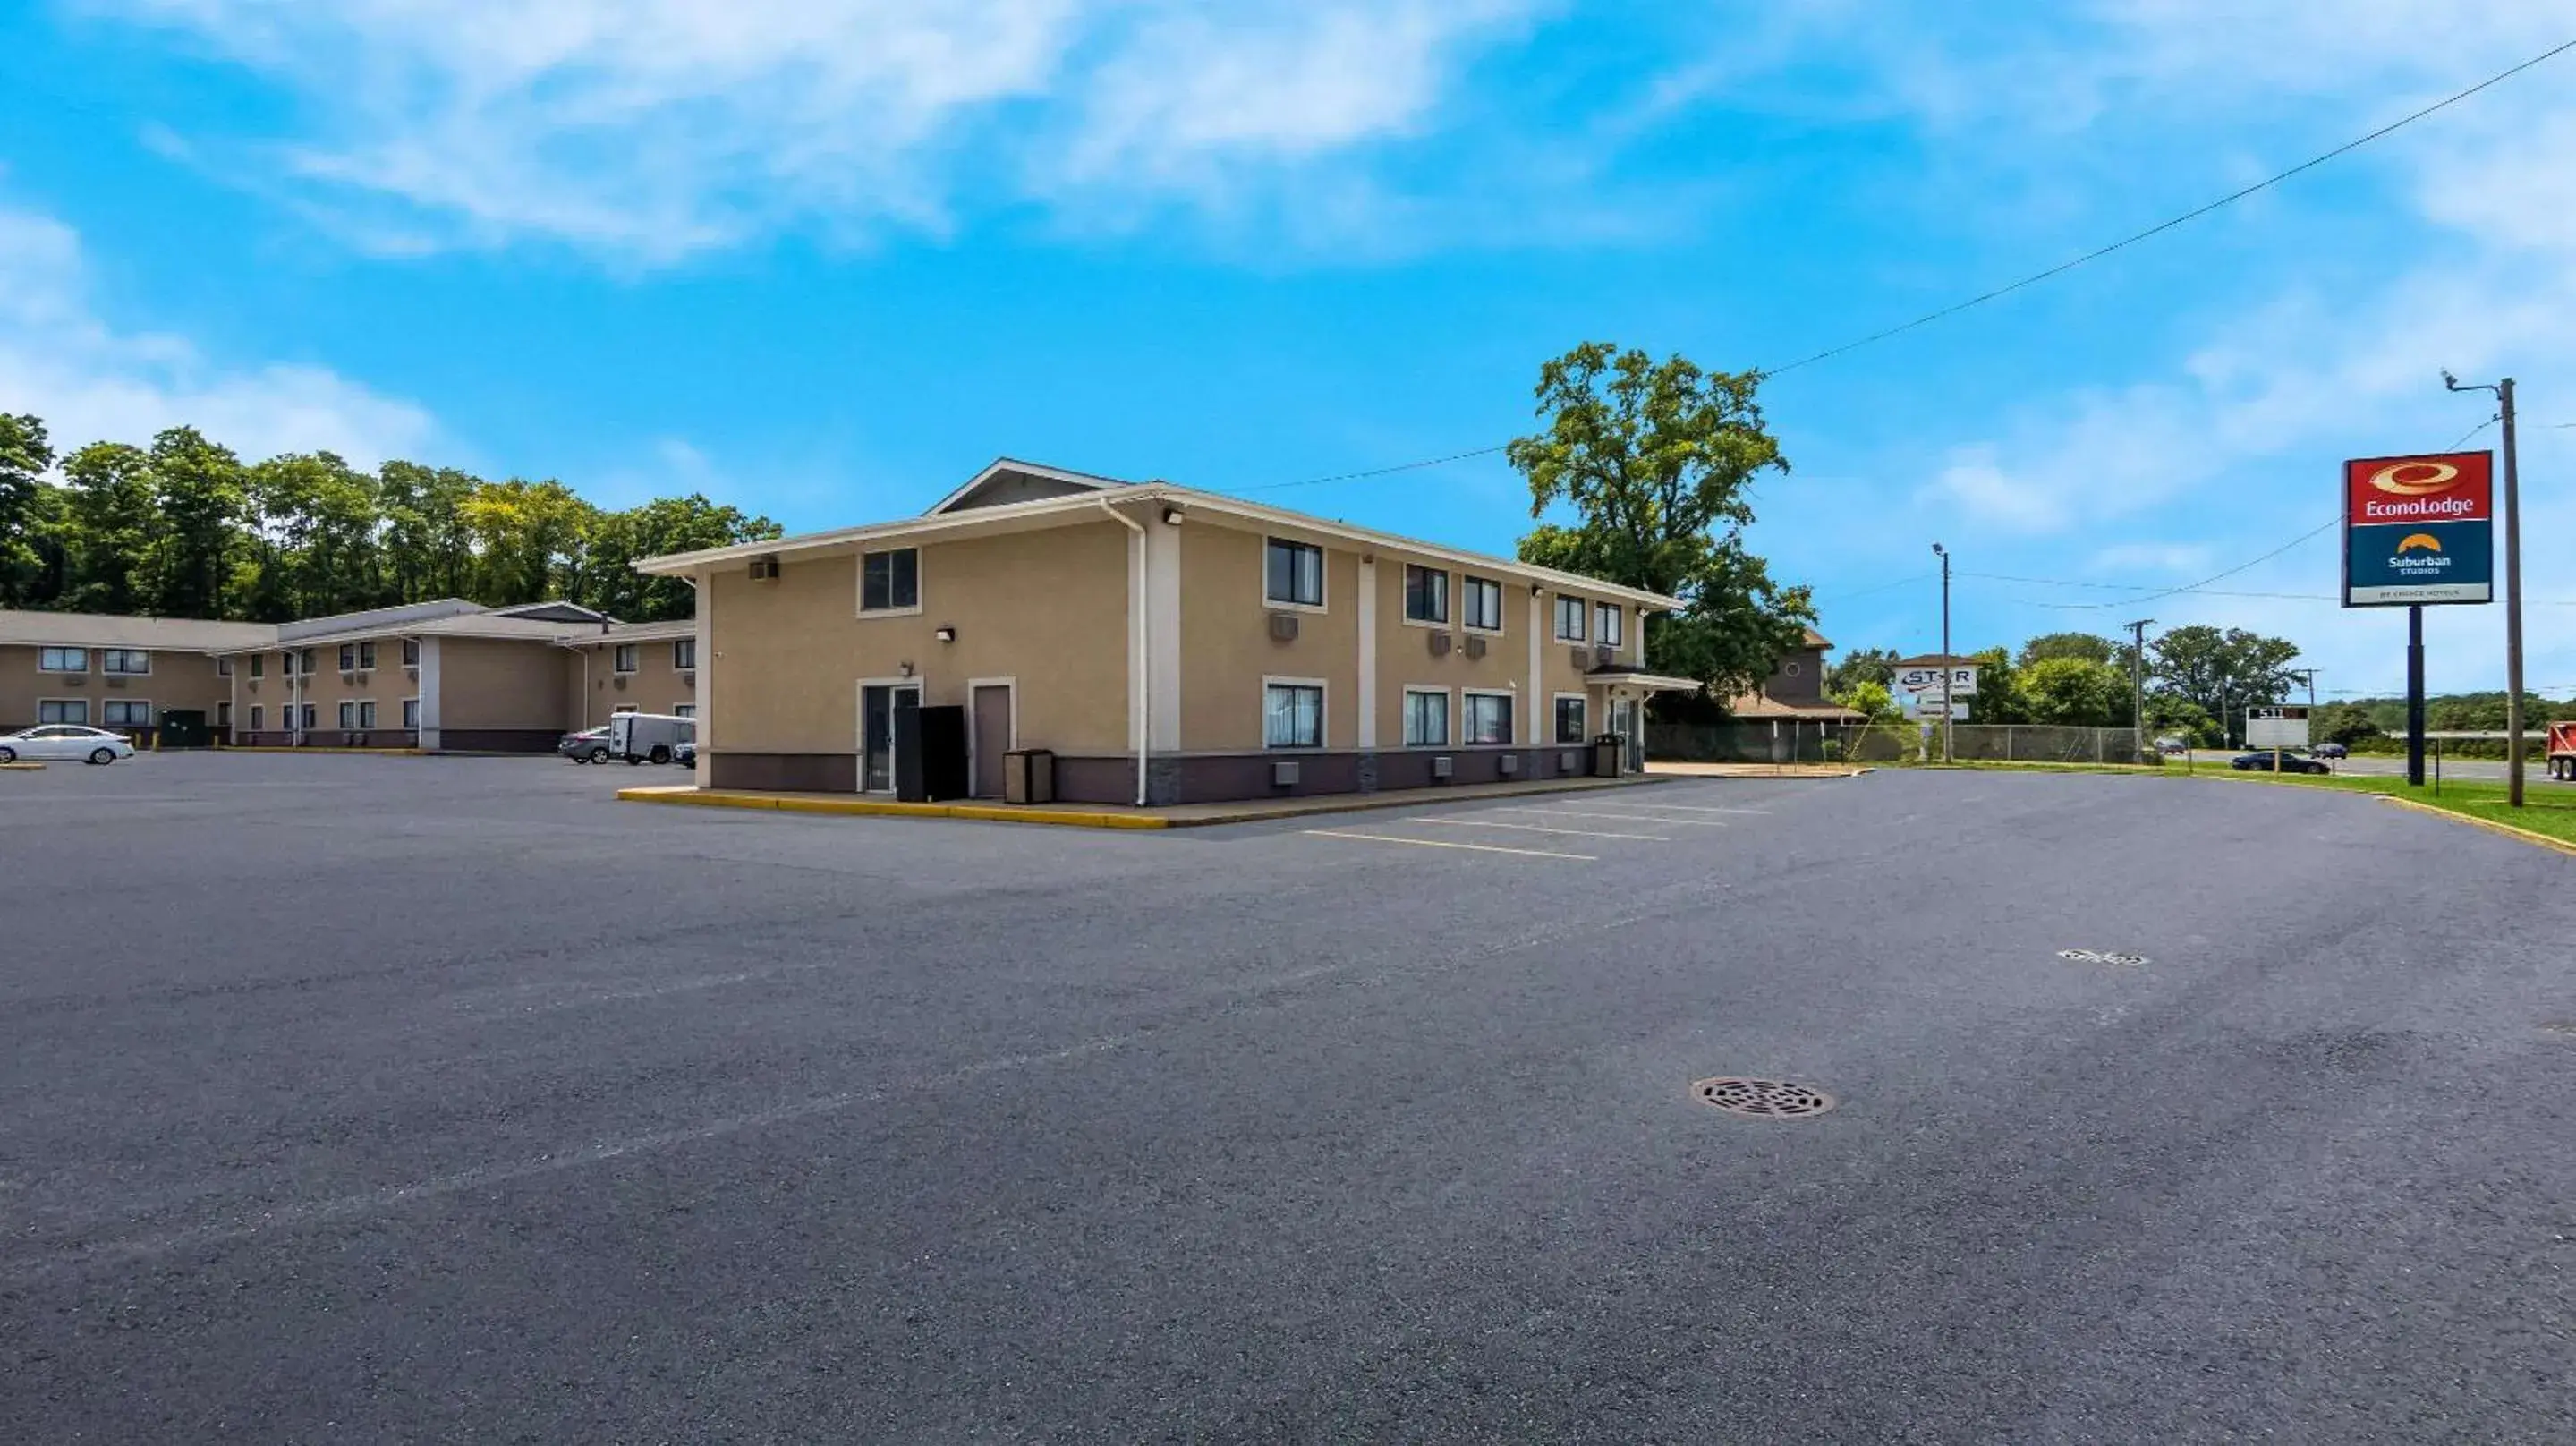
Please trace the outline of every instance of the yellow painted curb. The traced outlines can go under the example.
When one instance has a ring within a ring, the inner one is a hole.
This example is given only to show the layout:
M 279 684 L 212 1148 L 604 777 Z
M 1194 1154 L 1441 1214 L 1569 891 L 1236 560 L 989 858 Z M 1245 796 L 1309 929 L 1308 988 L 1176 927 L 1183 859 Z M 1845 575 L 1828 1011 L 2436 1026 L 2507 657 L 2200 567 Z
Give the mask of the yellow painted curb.
M 1163 829 L 1171 826 L 1171 820 L 1158 816 L 1076 810 L 1031 810 L 988 805 L 911 803 L 887 800 L 798 798 L 696 789 L 684 786 L 649 786 L 617 791 L 619 801 L 849 816 L 924 817 L 1107 829 Z
M 2576 844 L 2528 829 L 2416 801 L 2383 794 L 2376 796 L 2384 802 L 2403 808 L 2467 824 L 2576 857 Z
M 40 771 L 46 766 L 43 762 L 29 761 L 13 761 L 0 764 L 0 769 L 15 771 Z
M 418 748 L 350 748 L 317 746 L 291 747 L 264 745 L 227 745 L 213 751 L 256 753 L 351 755 L 364 756 L 429 756 L 429 750 Z

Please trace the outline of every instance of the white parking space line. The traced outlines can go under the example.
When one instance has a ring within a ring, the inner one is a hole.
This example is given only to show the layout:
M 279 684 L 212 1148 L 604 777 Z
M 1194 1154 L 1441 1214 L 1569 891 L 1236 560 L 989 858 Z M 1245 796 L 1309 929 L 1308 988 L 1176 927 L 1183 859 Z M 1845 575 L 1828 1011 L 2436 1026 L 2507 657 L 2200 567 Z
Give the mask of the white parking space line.
M 1670 840 L 1663 836 L 1546 826 L 1469 818 L 1426 817 L 1410 818 L 1407 822 L 1450 826 L 1490 828 L 1585 837 L 1663 842 Z
M 1625 807 L 1674 810 L 1684 812 L 1767 816 L 1771 810 L 1730 807 L 1717 807 L 1654 803 L 1642 801 L 1618 800 L 1618 806 Z
M 1549 808 L 1526 806 L 1514 806 L 1499 810 L 1517 813 L 1600 819 L 1612 819 L 1634 823 L 1649 823 L 1659 826 L 1684 826 L 1725 828 L 1733 826 L 1723 821 L 1661 817 L 1640 814 Z
M 1372 841 L 1426 847 L 1576 861 L 1598 861 L 1596 856 L 1487 845 L 1331 830 L 1304 830 L 1307 835 L 1330 838 Z

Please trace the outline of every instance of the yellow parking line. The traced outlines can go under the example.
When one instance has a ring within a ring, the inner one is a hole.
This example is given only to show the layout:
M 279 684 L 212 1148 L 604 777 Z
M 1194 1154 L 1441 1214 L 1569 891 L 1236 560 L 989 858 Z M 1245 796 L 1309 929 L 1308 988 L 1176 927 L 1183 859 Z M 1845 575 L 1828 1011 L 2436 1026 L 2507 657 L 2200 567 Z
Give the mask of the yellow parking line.
M 1304 830 L 1310 836 L 1383 842 L 1417 846 L 1577 861 L 1598 861 L 1595 856 L 1495 846 L 1331 830 Z
M 1584 837 L 1646 841 L 1669 841 L 1667 837 L 1525 824 L 1467 818 L 1417 817 L 1407 821 L 1418 823 L 1453 826 L 1490 828 Z
M 1632 822 L 1652 822 L 1660 826 L 1731 827 L 1729 823 L 1713 820 L 1666 818 L 1629 813 L 1545 808 L 1521 806 L 1507 808 L 1499 811 L 1601 819 L 1614 819 Z

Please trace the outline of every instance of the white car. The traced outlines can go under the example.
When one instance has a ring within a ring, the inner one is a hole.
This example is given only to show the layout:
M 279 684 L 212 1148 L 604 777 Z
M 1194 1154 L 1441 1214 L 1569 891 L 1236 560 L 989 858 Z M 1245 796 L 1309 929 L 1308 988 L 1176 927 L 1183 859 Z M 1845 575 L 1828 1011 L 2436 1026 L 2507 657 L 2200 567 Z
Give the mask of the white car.
M 57 724 L 36 727 L 9 734 L 0 734 L 0 764 L 26 760 L 81 760 L 102 765 L 133 756 L 135 749 L 127 737 L 110 731 L 77 725 Z

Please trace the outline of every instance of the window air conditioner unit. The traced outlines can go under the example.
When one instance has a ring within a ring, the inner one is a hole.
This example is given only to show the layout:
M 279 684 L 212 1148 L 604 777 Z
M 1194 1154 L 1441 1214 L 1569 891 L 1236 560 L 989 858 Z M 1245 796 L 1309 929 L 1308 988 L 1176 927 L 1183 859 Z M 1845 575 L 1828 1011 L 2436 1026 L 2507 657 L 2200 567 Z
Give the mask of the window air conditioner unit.
M 1268 617 L 1269 635 L 1274 642 L 1292 642 L 1298 640 L 1301 620 L 1294 614 L 1273 612 Z
M 751 558 L 748 569 L 748 574 L 752 581 L 776 581 L 780 576 L 780 561 L 775 555 L 764 555 Z
M 344 670 L 339 674 L 345 682 L 354 682 L 359 680 L 363 675 L 353 670 Z
M 1604 665 L 1612 664 L 1616 657 L 1616 648 L 1613 644 L 1596 644 L 1595 655 L 1598 663 Z
M 1577 644 L 1572 651 L 1573 665 L 1577 671 L 1588 671 L 1594 664 L 1595 656 L 1589 647 Z
M 1434 656 L 1445 656 L 1451 651 L 1453 644 L 1452 635 L 1444 631 L 1429 633 L 1429 651 Z
M 1300 780 L 1300 763 L 1293 761 L 1276 761 L 1273 766 L 1273 783 L 1275 787 L 1288 788 L 1297 786 Z
M 678 678 L 684 681 L 694 682 L 695 671 L 692 667 L 676 670 Z
M 1580 754 L 1574 750 L 1560 751 L 1558 768 L 1561 773 L 1573 773 L 1580 769 Z
M 415 679 L 419 676 L 419 666 L 414 664 L 405 665 L 404 670 L 408 678 Z
M 1480 636 L 1470 635 L 1464 641 L 1464 652 L 1469 659 L 1481 659 L 1487 654 L 1487 640 Z
M 1448 781 L 1454 778 L 1454 758 L 1447 756 L 1440 756 L 1433 758 L 1431 776 L 1436 781 Z
M 128 685 L 126 678 L 116 675 L 108 675 L 105 679 L 105 686 L 112 688 L 123 688 Z
M 620 690 L 626 689 L 629 685 L 629 678 L 623 675 L 616 675 L 614 679 L 614 687 Z
M 1505 778 L 1516 776 L 1519 771 L 1520 760 L 1517 754 L 1505 753 L 1497 757 L 1497 774 Z

